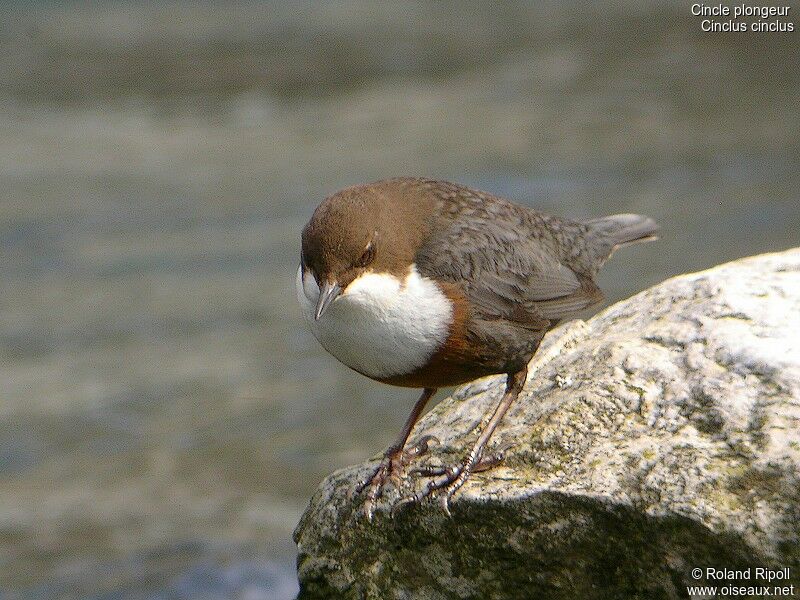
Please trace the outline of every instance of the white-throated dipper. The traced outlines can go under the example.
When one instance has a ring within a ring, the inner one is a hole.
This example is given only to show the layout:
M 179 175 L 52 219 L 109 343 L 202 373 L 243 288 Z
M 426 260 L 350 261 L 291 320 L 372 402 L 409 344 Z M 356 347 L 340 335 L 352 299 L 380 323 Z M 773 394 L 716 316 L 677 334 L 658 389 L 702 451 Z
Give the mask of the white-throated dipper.
M 323 200 L 302 232 L 301 262 L 296 281 L 299 302 L 313 333 L 326 350 L 350 368 L 377 381 L 400 386 L 425 388 L 395 442 L 386 452 L 382 461 L 360 488 L 369 487 L 364 506 L 369 519 L 387 481 L 398 479 L 409 459 L 424 450 L 427 440 L 404 452 L 405 444 L 426 403 L 440 387 L 456 385 L 490 374 L 506 374 L 506 391 L 463 462 L 432 475 L 415 500 L 445 487 L 444 505 L 471 473 L 496 464 L 494 457 L 483 457 L 485 445 L 526 382 L 528 364 L 546 332 L 564 319 L 603 300 L 593 278 L 607 259 L 620 246 L 654 239 L 658 228 L 654 220 L 641 215 L 622 214 L 576 222 L 547 215 L 493 195 L 448 182 L 417 178 L 395 178 L 347 188 Z

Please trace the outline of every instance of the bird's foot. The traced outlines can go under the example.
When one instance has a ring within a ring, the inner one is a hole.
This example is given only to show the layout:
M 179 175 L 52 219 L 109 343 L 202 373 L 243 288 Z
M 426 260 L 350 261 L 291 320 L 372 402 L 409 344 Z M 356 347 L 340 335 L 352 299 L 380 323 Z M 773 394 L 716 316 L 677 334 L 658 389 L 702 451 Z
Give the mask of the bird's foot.
M 505 444 L 495 452 L 489 455 L 479 457 L 475 457 L 471 454 L 458 464 L 447 467 L 427 467 L 415 468 L 411 473 L 432 478 L 417 492 L 400 500 L 395 506 L 393 512 L 408 504 L 420 502 L 436 492 L 443 509 L 448 516 L 450 516 L 449 503 L 451 498 L 466 481 L 472 473 L 481 472 L 494 468 L 502 462 L 511 444 Z
M 400 488 L 402 476 L 407 466 L 413 459 L 426 453 L 431 443 L 438 443 L 438 439 L 431 435 L 426 435 L 413 445 L 405 449 L 391 449 L 386 452 L 380 462 L 370 475 L 358 484 L 355 491 L 359 494 L 365 490 L 367 490 L 363 508 L 368 520 L 372 521 L 377 502 L 383 495 L 388 484 L 393 485 L 396 489 Z

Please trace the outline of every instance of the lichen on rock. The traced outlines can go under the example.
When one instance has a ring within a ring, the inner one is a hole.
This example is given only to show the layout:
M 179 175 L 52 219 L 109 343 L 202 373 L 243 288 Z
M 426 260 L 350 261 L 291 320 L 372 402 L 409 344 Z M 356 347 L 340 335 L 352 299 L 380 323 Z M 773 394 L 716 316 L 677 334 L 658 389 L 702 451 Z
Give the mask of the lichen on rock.
M 493 447 L 509 447 L 502 465 L 473 475 L 451 500 L 449 518 L 434 500 L 391 509 L 402 491 L 388 494 L 372 523 L 359 511 L 362 499 L 352 491 L 376 461 L 336 471 L 321 484 L 296 531 L 301 598 L 572 598 L 686 598 L 686 585 L 703 585 L 689 574 L 693 568 L 789 567 L 794 585 L 800 578 L 800 249 L 739 260 L 702 272 L 676 277 L 610 307 L 586 322 L 572 321 L 551 332 L 532 361 L 527 386 L 494 435 Z M 462 458 L 474 440 L 484 414 L 501 397 L 503 377 L 489 377 L 464 386 L 434 408 L 417 425 L 410 441 L 431 434 L 441 441 L 421 462 L 447 465 Z

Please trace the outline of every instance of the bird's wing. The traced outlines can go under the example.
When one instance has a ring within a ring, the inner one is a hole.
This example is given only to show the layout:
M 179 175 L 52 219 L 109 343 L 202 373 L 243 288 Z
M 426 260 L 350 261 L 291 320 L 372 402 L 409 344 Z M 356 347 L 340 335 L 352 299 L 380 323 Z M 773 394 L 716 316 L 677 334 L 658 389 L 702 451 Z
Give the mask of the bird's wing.
M 482 318 L 507 320 L 524 327 L 536 329 L 545 328 L 552 322 L 558 321 L 602 300 L 602 295 L 591 279 L 576 273 L 561 261 L 546 239 L 533 235 L 516 217 L 508 220 L 474 214 L 458 218 L 429 238 L 417 254 L 416 261 L 420 272 L 461 286 L 474 311 Z

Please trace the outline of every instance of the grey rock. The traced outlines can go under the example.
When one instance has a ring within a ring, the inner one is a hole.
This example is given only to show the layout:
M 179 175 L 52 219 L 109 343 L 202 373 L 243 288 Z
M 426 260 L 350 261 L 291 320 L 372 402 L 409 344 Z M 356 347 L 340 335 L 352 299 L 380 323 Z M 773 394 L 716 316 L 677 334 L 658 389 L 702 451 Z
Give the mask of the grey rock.
M 440 599 L 449 598 L 687 598 L 687 585 L 725 585 L 708 577 L 707 568 L 750 569 L 749 578 L 726 581 L 738 585 L 767 585 L 754 569 L 788 567 L 788 579 L 770 581 L 769 585 L 795 585 L 795 596 L 800 590 L 800 249 L 739 260 L 702 272 L 676 277 L 612 306 L 589 320 L 567 323 L 550 333 L 531 363 L 529 382 L 492 439 L 495 448 L 509 446 L 505 461 L 495 469 L 473 475 L 451 501 L 449 518 L 435 499 L 390 510 L 419 480 L 413 476 L 388 495 L 372 523 L 364 519 L 354 487 L 375 465 L 375 461 L 334 472 L 320 486 L 295 532 L 302 599 L 332 598 Z M 502 377 L 491 377 L 463 386 L 421 420 L 411 439 L 434 434 L 441 442 L 419 463 L 450 464 L 461 459 L 475 438 L 483 415 L 501 397 Z M 703 576 L 695 580 L 691 570 L 700 568 Z

